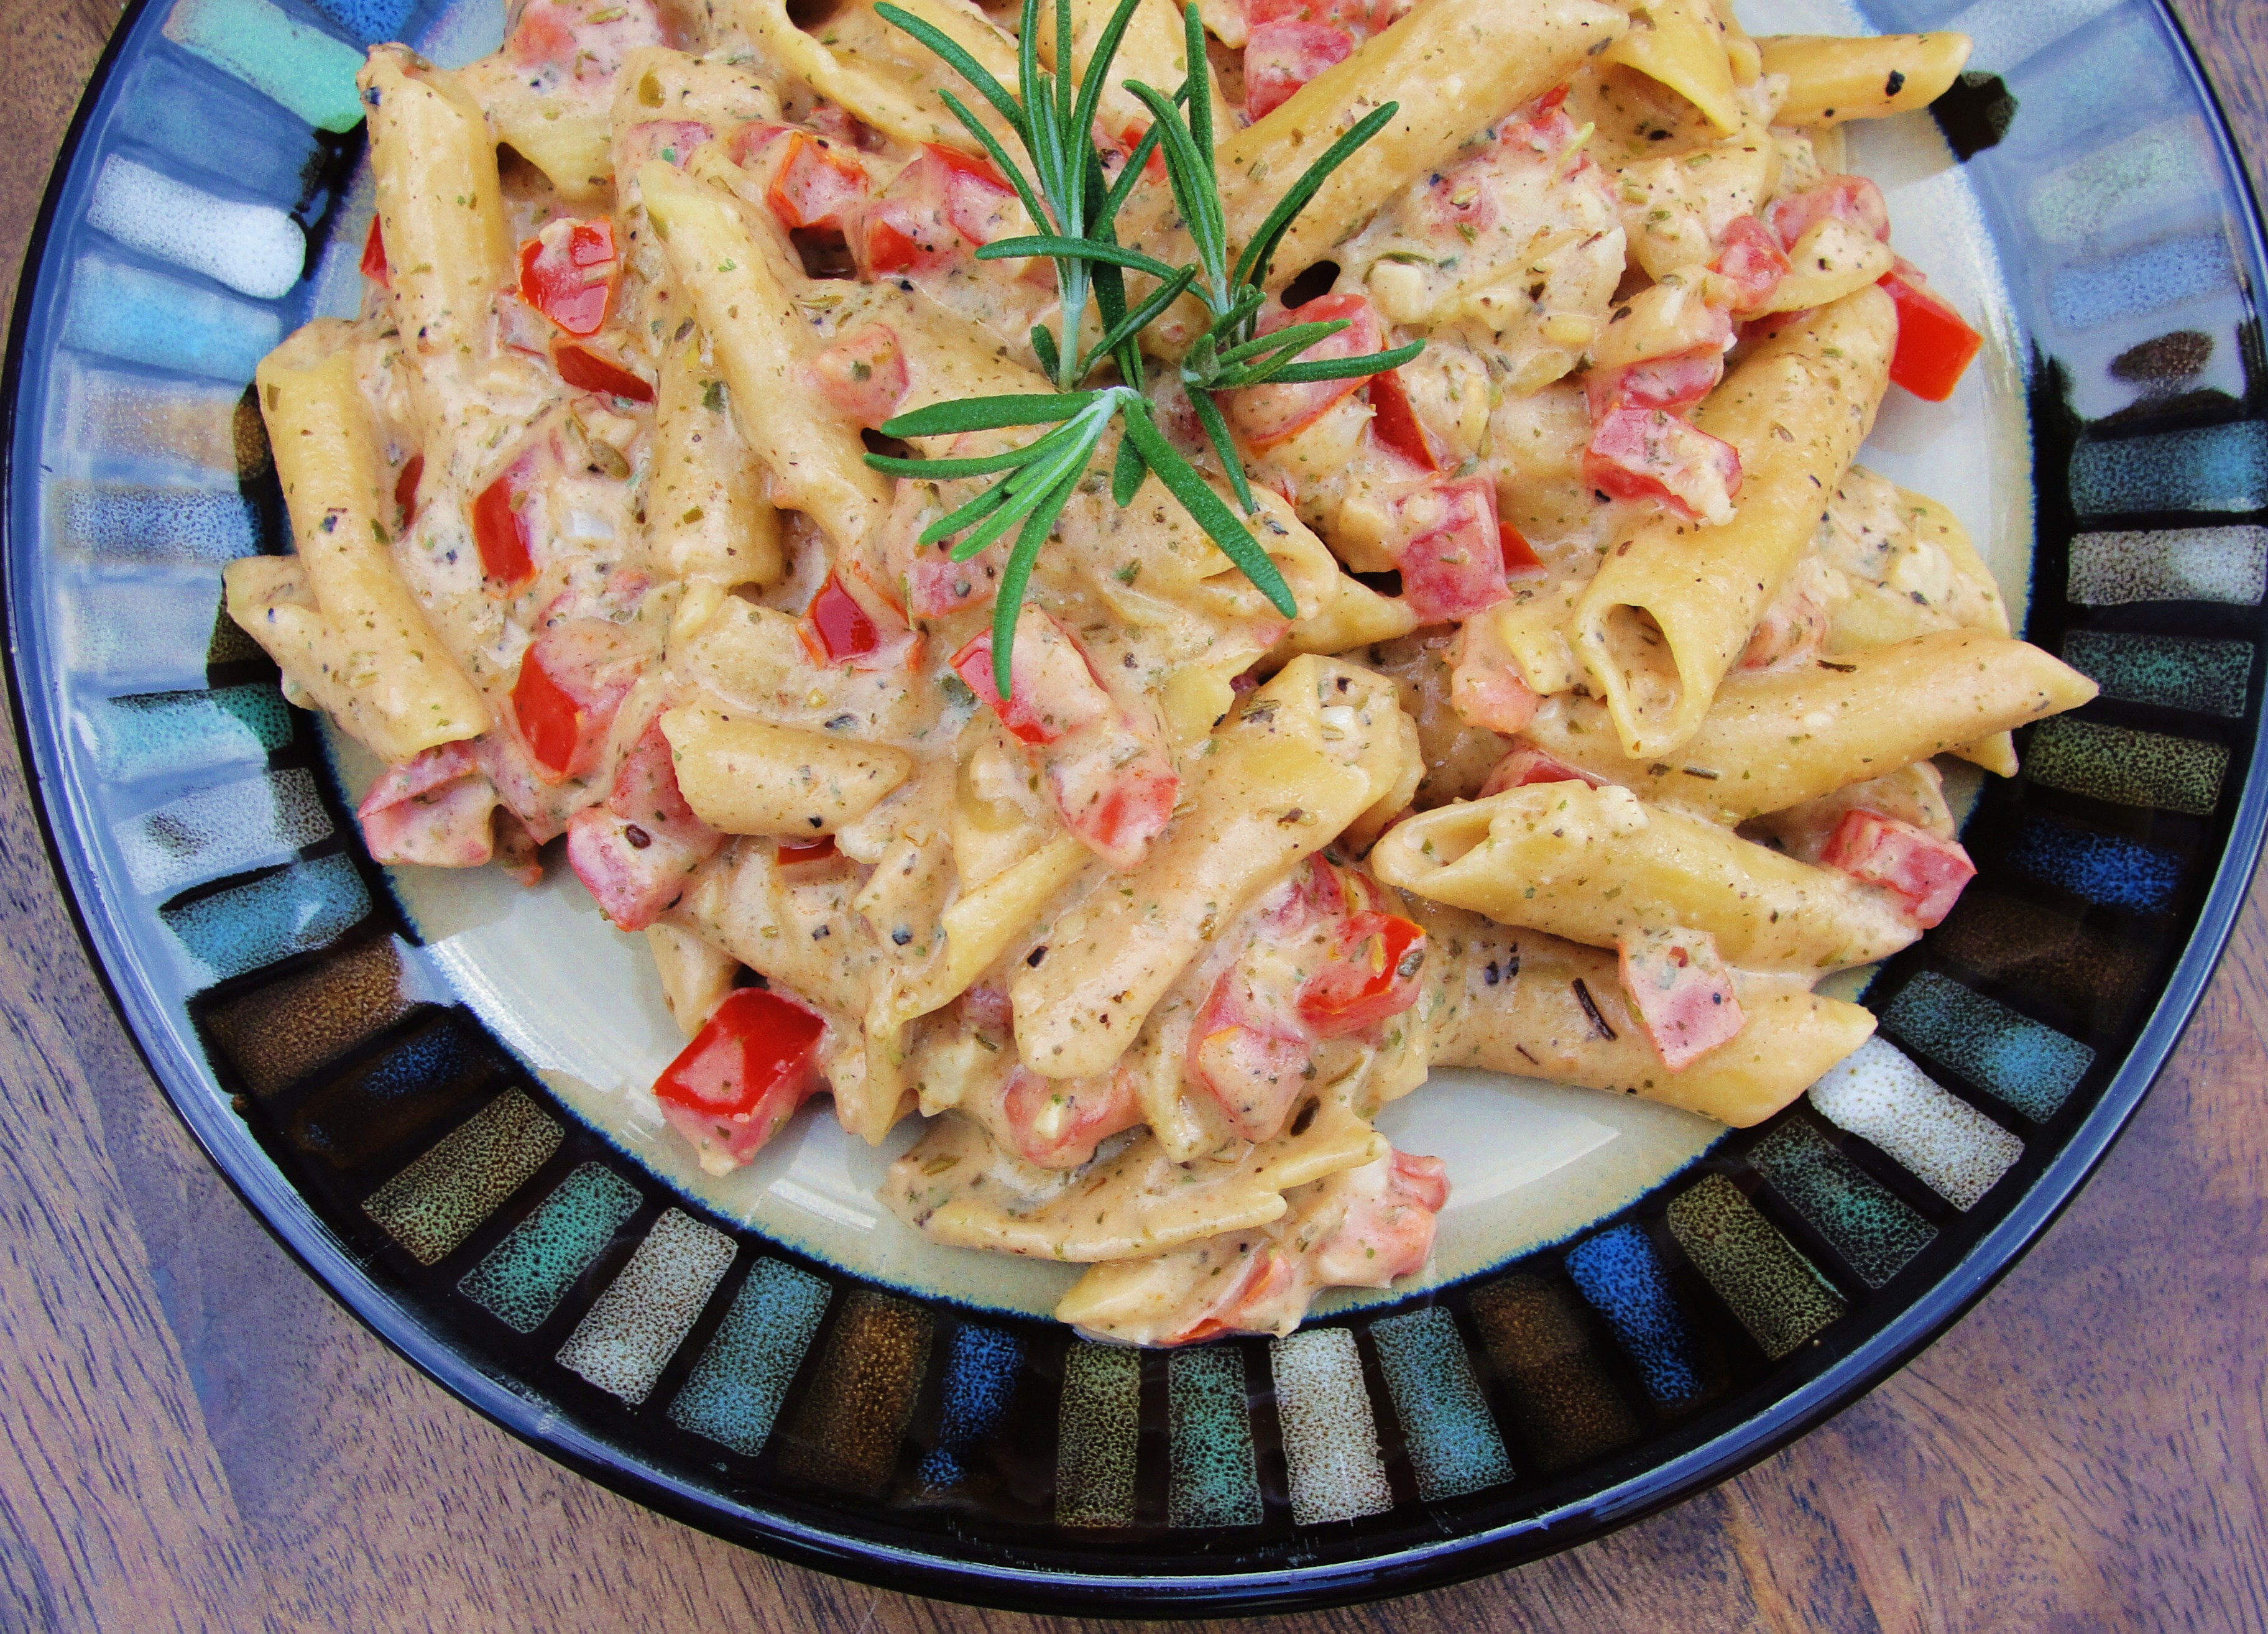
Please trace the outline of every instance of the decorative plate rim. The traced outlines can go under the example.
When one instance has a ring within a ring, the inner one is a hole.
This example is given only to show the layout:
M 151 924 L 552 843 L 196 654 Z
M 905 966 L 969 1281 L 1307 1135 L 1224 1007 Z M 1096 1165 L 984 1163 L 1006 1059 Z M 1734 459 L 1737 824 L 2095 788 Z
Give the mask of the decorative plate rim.
M 129 0 L 89 79 L 56 155 L 25 251 L 0 386 L 0 593 L 6 597 L 11 720 L 37 797 L 32 803 L 40 835 L 92 971 L 175 1115 L 264 1229 L 354 1318 L 428 1378 L 508 1433 L 586 1478 L 681 1522 L 789 1562 L 873 1585 L 917 1592 L 963 1603 L 1039 1613 L 1220 1616 L 1351 1604 L 1440 1586 L 1512 1568 L 1594 1539 L 1690 1498 L 1758 1463 L 1867 1394 L 1944 1333 L 2013 1269 L 2093 1175 L 2164 1068 L 2218 968 L 2268 834 L 2268 708 L 2263 709 L 2227 840 L 2189 936 L 2137 1037 L 2095 1102 L 2029 1187 L 1962 1256 L 1874 1333 L 1845 1349 L 1825 1344 L 1800 1384 L 1744 1419 L 1594 1494 L 1514 1522 L 1361 1559 L 1263 1571 L 1171 1577 L 1063 1572 L 943 1556 L 877 1541 L 852 1540 L 624 1460 L 602 1439 L 481 1367 L 378 1282 L 273 1163 L 225 1103 L 201 1091 L 200 1072 L 144 983 L 115 906 L 98 888 L 84 848 L 63 843 L 92 823 L 55 760 L 55 698 L 30 669 L 16 550 L 21 397 L 33 316 L 54 321 L 58 267 L 50 265 L 56 212 L 129 41 L 158 0 Z M 2242 247 L 2255 272 L 2268 267 L 2260 202 L 2218 94 L 2169 0 L 2144 0 L 2163 27 L 2242 210 Z

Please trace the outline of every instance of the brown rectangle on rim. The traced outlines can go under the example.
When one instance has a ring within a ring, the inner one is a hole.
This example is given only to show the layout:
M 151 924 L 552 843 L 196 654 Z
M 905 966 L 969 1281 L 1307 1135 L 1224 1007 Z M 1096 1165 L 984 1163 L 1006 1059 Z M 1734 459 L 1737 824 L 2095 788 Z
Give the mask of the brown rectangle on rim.
M 926 1369 L 933 1333 L 932 1314 L 924 1306 L 863 1288 L 849 1296 L 813 1374 L 813 1383 L 784 1436 L 780 1468 L 785 1474 L 862 1495 L 879 1494 L 895 1467 Z
M 248 1088 L 265 1100 L 408 1015 L 417 1005 L 403 990 L 401 953 L 391 938 L 378 938 L 324 957 L 312 967 L 230 999 L 202 1017 L 202 1032 L 239 1072 Z
M 1517 1425 L 1540 1470 L 1551 1474 L 1633 1444 L 1641 1432 L 1638 1418 L 1604 1370 L 1580 1302 L 1571 1288 L 1521 1273 L 1473 1291 L 1468 1307 L 1506 1391 Z

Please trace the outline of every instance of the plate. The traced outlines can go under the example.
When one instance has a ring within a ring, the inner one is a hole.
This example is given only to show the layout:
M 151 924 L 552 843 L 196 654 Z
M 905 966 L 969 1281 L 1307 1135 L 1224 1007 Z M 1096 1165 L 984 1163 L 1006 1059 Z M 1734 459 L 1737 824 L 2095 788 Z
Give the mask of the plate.
M 1952 504 L 1991 548 L 2029 636 L 2102 683 L 2097 702 L 2021 734 L 2024 774 L 1976 789 L 1963 837 L 1983 872 L 1946 924 L 1873 975 L 1882 1035 L 1768 1124 L 1739 1132 L 1624 1099 L 1448 1071 L 1385 1115 L 1399 1146 L 1448 1153 L 1455 1198 L 1422 1280 L 1323 1304 L 1300 1334 L 1153 1354 L 1086 1343 L 1047 1320 L 1060 1269 L 934 1248 L 874 1203 L 880 1155 L 815 1118 L 726 1181 L 702 1175 L 637 1093 L 676 1047 L 642 956 L 571 886 L 388 872 L 369 862 L 350 815 L 371 767 L 280 701 L 271 666 L 218 614 L 220 564 L 288 540 L 248 380 L 258 357 L 302 320 L 352 303 L 370 199 L 352 77 L 364 41 L 406 37 L 444 63 L 482 55 L 501 33 L 496 0 L 143 0 L 121 22 L 48 188 L 9 352 L 5 565 L 16 699 L 54 850 L 97 961 L 160 1084 L 247 1203 L 346 1305 L 448 1389 L 563 1461 L 701 1527 L 822 1569 L 961 1599 L 1056 1610 L 1219 1611 L 1348 1601 L 1477 1574 L 1592 1536 L 1745 1467 L 1867 1389 L 1976 1300 L 2074 1193 L 2163 1064 L 2218 956 L 2262 843 L 2260 611 L 2268 583 L 2268 435 L 2258 223 L 2213 99 L 2167 13 L 2139 0 L 2017 4 L 1785 0 L 1742 7 L 1757 30 L 1962 29 L 1977 38 L 1971 70 L 1933 112 L 1857 130 L 1853 162 L 1885 184 L 1904 249 L 1988 332 L 1984 357 L 1944 410 L 1893 395 L 1863 458 Z

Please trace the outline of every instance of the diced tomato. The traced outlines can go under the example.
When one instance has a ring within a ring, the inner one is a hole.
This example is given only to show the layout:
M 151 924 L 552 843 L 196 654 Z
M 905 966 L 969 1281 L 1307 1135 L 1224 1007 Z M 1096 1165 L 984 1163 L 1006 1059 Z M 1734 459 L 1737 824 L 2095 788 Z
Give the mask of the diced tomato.
M 511 697 L 516 725 L 536 762 L 555 782 L 570 775 L 578 759 L 587 760 L 585 716 L 574 699 L 550 676 L 533 646 L 523 659 Z
M 856 260 L 863 276 L 871 280 L 916 269 L 924 260 L 924 248 L 901 221 L 907 218 L 902 206 L 873 210 L 863 218 L 858 241 L 859 248 Z
M 1367 394 L 1373 414 L 1369 430 L 1379 445 L 1417 468 L 1430 473 L 1441 469 L 1430 434 L 1417 414 L 1397 371 L 1388 371 L 1369 379 Z
M 534 531 L 526 512 L 531 501 L 535 460 L 534 451 L 523 455 L 478 494 L 472 505 L 473 531 L 486 578 L 515 593 L 534 579 Z
M 1402 577 L 1403 600 L 1424 622 L 1468 617 L 1504 599 L 1506 593 L 1494 480 L 1484 475 L 1432 484 L 1395 498 L 1390 507 L 1392 550 Z
M 1697 402 L 1712 392 L 1722 378 L 1725 355 L 1722 346 L 1705 346 L 1686 352 L 1611 369 L 1594 369 L 1584 377 L 1587 405 L 1595 423 L 1618 408 L 1670 409 Z
M 1579 780 L 1595 789 L 1600 783 L 1587 774 L 1559 761 L 1544 751 L 1529 745 L 1519 745 L 1506 754 L 1488 776 L 1476 798 L 1483 799 L 1513 788 L 1531 784 Z
M 863 662 L 881 655 L 890 645 L 881 626 L 870 611 L 845 585 L 837 570 L 830 570 L 799 624 L 805 643 L 819 662 L 833 666 L 869 666 Z
M 1889 372 L 1891 381 L 1927 401 L 1947 401 L 1982 344 L 1982 338 L 1951 305 L 1928 289 L 1921 272 L 1901 258 L 1879 282 L 1897 308 L 1898 333 Z
M 1190 1327 L 1160 1342 L 1167 1347 L 1203 1342 L 1226 1333 L 1259 1330 L 1256 1314 L 1269 1303 L 1291 1292 L 1298 1273 L 1295 1262 L 1274 1244 L 1264 1244 L 1248 1253 L 1234 1276 L 1227 1278 L 1227 1285 L 1207 1299 Z
M 642 669 L 642 659 L 624 648 L 621 627 L 608 618 L 577 609 L 564 595 L 548 607 L 539 622 L 540 634 L 524 655 L 511 697 L 513 723 L 540 775 L 550 783 L 585 775 L 597 763 L 619 706 Z M 644 578 L 634 576 L 627 594 L 643 595 Z
M 672 752 L 656 718 L 622 762 L 606 802 L 579 809 L 568 822 L 568 859 L 573 871 L 615 925 L 630 931 L 644 929 L 678 900 L 692 871 L 720 848 L 724 837 L 701 821 L 683 799 L 675 778 Z
M 1807 231 L 1822 218 L 1840 218 L 1883 242 L 1889 239 L 1889 221 L 1887 205 L 1877 184 L 1865 176 L 1838 175 L 1773 203 L 1765 214 L 1770 226 L 1782 248 L 1791 251 Z
M 1521 533 L 1514 526 L 1500 519 L 1498 526 L 1499 541 L 1505 570 L 1508 576 L 1521 577 L 1546 571 L 1545 565 Z
M 1356 1032 L 1408 1010 L 1418 998 L 1418 974 L 1427 952 L 1424 931 L 1410 920 L 1370 909 L 1350 917 L 1337 936 L 1331 961 L 1312 975 L 1298 997 L 1298 1014 L 1322 1037 L 1336 1037 Z
M 839 854 L 835 836 L 829 833 L 809 841 L 779 840 L 776 846 L 776 865 L 782 869 L 817 865 L 835 861 Z
M 400 516 L 400 526 L 406 531 L 414 520 L 417 508 L 417 496 L 424 462 L 421 452 L 413 453 L 404 464 L 395 483 L 394 497 Z
M 1058 1169 L 1076 1167 L 1092 1159 L 1100 1141 L 1143 1122 L 1143 1110 L 1130 1078 L 1117 1072 L 1073 1079 L 1050 1079 L 1018 1065 L 1012 1073 L 1005 1092 L 1003 1110 L 1020 1156 L 1040 1167 Z
M 624 58 L 636 48 L 669 43 L 659 16 L 651 0 L 528 0 L 505 42 L 504 54 L 513 63 L 553 68 L 595 97 L 610 88 Z
M 747 1164 L 807 1098 L 825 1086 L 819 1067 L 819 1048 L 827 1027 L 823 1018 L 772 990 L 748 986 L 728 994 L 700 1031 L 656 1080 L 652 1090 L 666 1119 L 698 1148 L 735 1167 Z
M 1820 856 L 1821 864 L 1892 892 L 1903 900 L 1905 916 L 1923 930 L 1937 926 L 1949 912 L 1977 869 L 1963 848 L 1955 842 L 1940 838 L 1916 826 L 1859 807 L 1845 813 Z
M 1116 138 L 1116 165 L 1121 166 L 1130 158 L 1148 132 L 1149 125 L 1145 122 L 1130 123 Z M 1164 183 L 1168 178 L 1162 142 L 1153 148 L 1145 166 L 1145 179 L 1152 183 Z M 1109 178 L 1115 180 L 1117 173 L 1115 168 L 1108 172 Z
M 1341 1182 L 1351 1194 L 1339 1224 L 1314 1245 L 1306 1256 L 1310 1275 L 1322 1286 L 1381 1286 L 1423 1269 L 1433 1245 L 1439 1212 L 1448 1198 L 1446 1166 L 1440 1159 L 1396 1152 L 1344 1176 Z
M 904 272 L 921 273 L 963 261 L 973 250 L 1015 230 L 1017 200 L 1012 189 L 988 162 L 940 144 L 926 144 L 846 231 L 862 275 L 870 279 Z
M 1211 1095 L 1233 1128 L 1242 1138 L 1264 1141 L 1280 1133 L 1295 1100 L 1307 1086 L 1315 1036 L 1290 1007 L 1279 1008 L 1276 996 L 1254 990 L 1241 962 L 1219 975 L 1189 1032 L 1183 1065 L 1188 1082 Z
M 638 402 L 652 402 L 655 394 L 652 385 L 588 346 L 556 337 L 549 349 L 554 367 L 563 382 L 578 390 L 611 395 Z
M 1624 938 L 1618 947 L 1621 983 L 1658 1056 L 1670 1071 L 1682 1071 L 1702 1056 L 1737 1035 L 1745 1019 L 1713 938 L 1705 932 L 1666 928 Z
M 1228 413 L 1247 444 L 1264 449 L 1304 430 L 1362 385 L 1361 378 L 1291 384 L 1270 383 L 1243 388 L 1229 394 Z M 1365 296 L 1351 292 L 1322 295 L 1295 309 L 1272 311 L 1260 322 L 1260 333 L 1265 335 L 1291 325 L 1344 320 L 1351 326 L 1300 352 L 1300 361 L 1323 361 L 1364 355 L 1382 350 L 1383 332 L 1376 313 Z
M 870 322 L 851 331 L 819 353 L 810 367 L 821 395 L 834 407 L 862 426 L 873 430 L 893 417 L 909 386 L 908 364 L 897 335 L 885 324 Z
M 620 173 L 632 177 L 641 165 L 657 158 L 681 170 L 685 167 L 694 150 L 714 136 L 711 127 L 704 123 L 689 121 L 647 121 L 630 127 L 621 136 Z
M 783 224 L 792 229 L 843 229 L 845 210 L 866 198 L 869 189 L 868 172 L 856 156 L 824 138 L 803 131 L 770 127 L 765 129 L 784 135 L 786 145 L 777 156 L 777 166 L 765 193 L 766 202 Z M 758 152 L 771 144 L 768 138 L 755 144 Z
M 360 272 L 382 285 L 390 287 L 389 268 L 382 232 L 382 224 L 379 217 L 373 213 L 367 232 L 360 261 Z
M 1072 638 L 1043 611 L 1027 605 L 1020 612 L 1012 657 L 1010 697 L 1002 701 L 995 689 L 990 633 L 981 634 L 952 657 L 951 667 L 996 713 L 1009 732 L 1031 749 L 1068 830 L 1115 870 L 1130 869 L 1146 854 L 1149 843 L 1169 822 L 1180 786 L 1167 753 L 1119 709 Z
M 1256 121 L 1292 98 L 1299 88 L 1352 54 L 1356 42 L 1350 31 L 1321 22 L 1283 20 L 1265 23 L 1250 29 L 1245 53 L 1246 116 Z
M 932 168 L 933 177 L 923 178 L 924 188 L 933 186 L 942 194 L 946 218 L 962 239 L 977 247 L 1005 235 L 1005 214 L 1017 201 L 1013 190 L 988 158 L 939 144 L 924 144 L 914 166 Z M 903 172 L 892 184 L 893 194 L 906 178 Z
M 563 329 L 578 336 L 590 336 L 604 326 L 615 289 L 616 268 L 611 220 L 603 217 L 589 221 L 560 218 L 547 224 L 535 237 L 522 243 L 519 255 L 520 298 Z
M 1737 316 L 1755 313 L 1768 302 L 1791 269 L 1789 260 L 1770 230 L 1754 216 L 1737 215 L 1726 230 L 1712 269 L 1733 284 L 1739 294 L 1733 310 Z
M 1700 431 L 1686 421 L 1663 409 L 1616 408 L 1598 421 L 1584 460 L 1585 480 L 1595 489 L 1618 497 L 1654 497 L 1687 520 L 1728 521 L 1740 489 L 1741 473 L 1738 453 L 1730 445 Z
M 410 864 L 442 867 L 472 867 L 488 863 L 493 853 L 493 813 L 499 799 L 495 786 L 482 768 L 470 740 L 430 747 L 407 763 L 389 768 L 373 784 L 356 812 L 372 860 L 383 864 Z

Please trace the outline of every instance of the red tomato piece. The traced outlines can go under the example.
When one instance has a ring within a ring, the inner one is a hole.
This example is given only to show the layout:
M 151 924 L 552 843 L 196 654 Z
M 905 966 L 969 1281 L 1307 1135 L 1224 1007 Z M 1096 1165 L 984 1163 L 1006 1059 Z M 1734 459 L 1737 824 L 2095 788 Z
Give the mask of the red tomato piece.
M 1379 445 L 1417 468 L 1430 473 L 1441 468 L 1429 433 L 1417 414 L 1397 371 L 1388 371 L 1369 379 L 1367 395 L 1373 415 L 1369 430 Z
M 1337 937 L 1332 961 L 1314 974 L 1300 991 L 1297 1003 L 1299 1016 L 1322 1037 L 1335 1037 L 1354 1033 L 1408 1010 L 1418 998 L 1418 975 L 1426 953 L 1426 940 L 1422 928 L 1403 917 L 1368 909 L 1350 917 Z
M 1531 784 L 1579 780 L 1595 789 L 1600 782 L 1577 769 L 1566 765 L 1543 750 L 1528 745 L 1518 745 L 1506 754 L 1490 773 L 1476 798 L 1484 799 L 1512 788 Z
M 1900 258 L 1879 283 L 1894 302 L 1898 315 L 1898 332 L 1889 372 L 1891 381 L 1927 401 L 1947 401 L 1980 348 L 1983 340 L 1954 307 L 1929 290 L 1921 272 Z
M 1392 548 L 1403 580 L 1403 599 L 1424 622 L 1469 617 L 1504 599 L 1506 593 L 1494 481 L 1477 475 L 1454 482 L 1436 482 L 1395 499 L 1390 508 L 1392 531 L 1402 541 Z
M 1163 1345 L 1173 1346 L 1198 1343 L 1231 1332 L 1259 1330 L 1255 1319 L 1261 1308 L 1291 1291 L 1297 1276 L 1297 1265 L 1277 1247 L 1269 1243 L 1247 1255 L 1241 1266 L 1222 1291 L 1206 1302 L 1196 1321 L 1189 1328 L 1160 1341 Z
M 1509 576 L 1523 576 L 1546 571 L 1545 565 L 1521 533 L 1513 524 L 1500 520 L 1498 526 L 1500 546 L 1506 572 Z
M 733 1167 L 746 1165 L 806 1099 L 824 1086 L 818 1053 L 827 1024 L 817 1013 L 771 990 L 747 986 L 728 995 L 702 1029 L 654 1082 L 653 1092 L 666 1119 L 705 1154 L 718 1154 Z
M 1292 436 L 1310 425 L 1362 385 L 1361 378 L 1292 384 L 1268 383 L 1229 394 L 1228 413 L 1246 443 L 1262 450 Z M 1300 361 L 1324 361 L 1368 354 L 1382 350 L 1383 330 L 1366 297 L 1354 292 L 1320 296 L 1294 310 L 1275 310 L 1263 318 L 1258 328 L 1263 335 L 1296 323 L 1348 320 L 1350 327 L 1300 352 Z
M 1138 121 L 1128 125 L 1116 138 L 1116 165 L 1122 166 L 1139 146 L 1150 128 L 1147 123 Z M 1162 142 L 1151 153 L 1145 165 L 1145 179 L 1151 183 L 1164 183 L 1168 178 Z M 1118 170 L 1115 167 L 1109 170 L 1108 179 L 1115 180 Z
M 830 834 L 808 841 L 779 840 L 776 846 L 776 865 L 782 869 L 821 864 L 835 860 L 839 855 L 835 837 Z
M 924 248 L 902 222 L 906 218 L 902 206 L 878 207 L 865 217 L 858 239 L 856 261 L 863 276 L 871 280 L 917 269 L 924 262 Z
M 607 801 L 579 809 L 569 821 L 567 854 L 571 867 L 613 924 L 627 931 L 644 929 L 677 902 L 692 872 L 723 845 L 723 836 L 703 823 L 684 800 L 675 779 L 672 750 L 657 721 L 652 722 L 618 768 Z
M 812 362 L 812 372 L 820 392 L 828 403 L 864 427 L 874 430 L 892 417 L 909 387 L 908 363 L 897 335 L 883 323 L 869 323 L 851 331 L 821 351 Z
M 372 859 L 382 864 L 411 864 L 444 867 L 473 867 L 490 862 L 494 850 L 493 813 L 500 798 L 468 740 L 429 748 L 405 764 L 389 768 L 373 784 L 356 812 Z
M 1889 238 L 1889 219 L 1886 202 L 1877 184 L 1865 176 L 1838 175 L 1772 203 L 1766 214 L 1770 227 L 1783 249 L 1792 250 L 1806 231 L 1823 218 L 1840 218 L 1883 242 Z
M 1614 408 L 1597 423 L 1584 459 L 1585 479 L 1595 489 L 1618 497 L 1653 497 L 1687 520 L 1726 521 L 1740 489 L 1741 472 L 1737 452 L 1729 445 L 1698 431 L 1685 420 L 1663 409 Z
M 1820 856 L 1820 865 L 1842 871 L 1860 880 L 1886 888 L 1902 899 L 1905 915 L 1924 930 L 1936 927 L 1948 914 L 1976 870 L 1965 850 L 1955 842 L 1940 838 L 1915 826 L 1860 807 L 1845 812 Z
M 555 782 L 578 769 L 588 769 L 586 719 L 583 708 L 549 673 L 537 649 L 532 646 L 525 656 L 511 696 L 515 723 L 537 766 Z
M 520 297 L 562 329 L 581 337 L 594 334 L 604 325 L 615 290 L 615 259 L 611 221 L 604 217 L 587 221 L 562 218 L 548 223 L 536 236 L 522 243 L 519 255 Z
M 1705 932 L 1669 929 L 1639 933 L 1622 939 L 1618 947 L 1621 983 L 1658 1056 L 1670 1071 L 1682 1071 L 1702 1056 L 1734 1037 L 1744 1025 L 1744 1017 L 1713 938 Z
M 1250 29 L 1245 53 L 1246 116 L 1256 121 L 1289 99 L 1300 87 L 1352 54 L 1357 40 L 1348 30 L 1324 23 L 1286 19 L 1265 23 Z
M 406 531 L 414 520 L 417 507 L 417 495 L 424 462 L 422 452 L 413 453 L 405 463 L 396 481 L 394 497 L 399 512 L 401 527 Z
M 950 660 L 951 666 L 980 698 L 990 703 L 1009 732 L 1027 746 L 1048 747 L 1076 729 L 1107 718 L 1116 709 L 1074 643 L 1046 615 L 1027 609 L 1020 617 L 1012 659 L 1011 691 L 1007 700 L 998 698 L 993 671 L 992 637 L 989 630 L 970 640 Z
M 1619 408 L 1669 410 L 1704 400 L 1722 379 L 1724 351 L 1722 346 L 1705 346 L 1685 352 L 1611 369 L 1593 369 L 1585 377 L 1587 401 L 1594 423 Z
M 1345 1182 L 1351 1195 L 1338 1225 L 1314 1245 L 1306 1258 L 1309 1273 L 1321 1286 L 1382 1286 L 1422 1269 L 1432 1251 L 1440 1210 L 1446 1204 L 1449 1189 L 1441 1159 L 1395 1152 L 1351 1174 Z
M 360 271 L 382 285 L 390 287 L 389 268 L 382 232 L 382 222 L 374 212 L 369 226 L 360 260 Z
M 562 339 L 553 340 L 549 350 L 554 367 L 563 381 L 576 389 L 642 402 L 652 402 L 655 394 L 652 385 L 590 347 Z
M 819 662 L 832 666 L 858 666 L 883 653 L 888 644 L 880 625 L 860 600 L 846 588 L 837 571 L 830 570 L 804 615 L 800 627 L 805 643 Z
M 1211 1095 L 1233 1128 L 1242 1138 L 1264 1141 L 1281 1131 L 1295 1100 L 1310 1081 L 1305 1076 L 1314 1053 L 1314 1034 L 1272 995 L 1254 990 L 1241 963 L 1226 970 L 1218 977 L 1189 1032 L 1183 1065 L 1189 1081 Z
M 600 94 L 611 85 L 625 57 L 636 48 L 669 43 L 652 0 L 529 0 L 507 39 L 504 51 L 510 60 L 519 64 L 552 68 L 578 85 Z
M 1074 1168 L 1092 1159 L 1101 1140 L 1143 1122 L 1143 1110 L 1130 1078 L 1117 1072 L 1073 1079 L 1050 1079 L 1018 1065 L 1005 1086 L 1003 1111 L 1020 1155 L 1037 1166 L 1057 1169 Z
M 1753 313 L 1763 307 L 1791 269 L 1789 260 L 1771 231 L 1755 217 L 1744 215 L 1736 217 L 1724 232 L 1718 254 L 1710 266 L 1735 286 L 1739 297 L 1733 309 L 1736 315 Z
M 532 452 L 522 456 L 480 492 L 471 505 L 473 530 L 486 578 L 511 592 L 522 588 L 534 578 L 534 531 L 527 515 L 535 460 Z
M 870 182 L 865 166 L 854 155 L 823 137 L 792 129 L 784 132 L 786 143 L 765 193 L 766 202 L 783 224 L 792 229 L 843 230 L 845 210 L 866 198 Z M 757 150 L 771 145 L 766 141 Z

